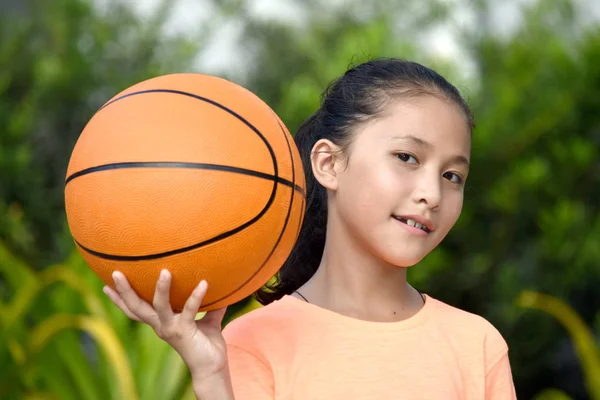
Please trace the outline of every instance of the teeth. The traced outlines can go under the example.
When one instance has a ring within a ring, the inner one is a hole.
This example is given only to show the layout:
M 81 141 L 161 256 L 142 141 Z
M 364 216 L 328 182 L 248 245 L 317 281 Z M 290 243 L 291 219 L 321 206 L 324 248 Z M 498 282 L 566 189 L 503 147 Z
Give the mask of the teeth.
M 406 221 L 407 225 L 409 225 L 425 231 L 426 231 L 427 228 L 423 225 L 411 219 L 407 219 Z
M 405 222 L 407 225 L 415 227 L 422 230 L 426 232 L 428 232 L 428 228 L 425 226 L 411 219 L 405 219 L 401 218 L 400 221 Z

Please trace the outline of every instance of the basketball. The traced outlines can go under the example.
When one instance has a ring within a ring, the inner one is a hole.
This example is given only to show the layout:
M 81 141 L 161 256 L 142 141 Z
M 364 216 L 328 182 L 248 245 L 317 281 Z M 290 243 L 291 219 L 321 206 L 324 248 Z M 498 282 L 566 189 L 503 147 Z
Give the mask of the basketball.
M 67 222 L 76 247 L 88 265 L 103 282 L 115 289 L 111 274 L 116 270 L 123 272 L 138 295 L 151 304 L 161 269 L 168 269 L 172 275 L 170 299 L 172 310 L 180 311 L 193 290 L 202 279 L 207 280 L 209 287 L 199 311 L 209 311 L 233 304 L 251 295 L 275 275 L 289 255 L 298 236 L 305 210 L 305 179 L 300 156 L 290 133 L 272 109 L 256 95 L 241 86 L 224 79 L 202 74 L 185 73 L 160 76 L 136 84 L 116 95 L 102 106 L 85 126 L 73 149 L 67 169 L 64 194 Z

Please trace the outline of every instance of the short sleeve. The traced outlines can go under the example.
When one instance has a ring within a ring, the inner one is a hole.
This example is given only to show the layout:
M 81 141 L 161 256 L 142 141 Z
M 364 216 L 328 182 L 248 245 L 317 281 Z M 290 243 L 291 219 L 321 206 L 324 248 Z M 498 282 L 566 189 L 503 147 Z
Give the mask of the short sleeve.
M 270 367 L 263 361 L 248 351 L 234 345 L 228 344 L 227 350 L 232 383 L 234 394 L 236 400 L 274 400 L 274 384 L 273 373 Z
M 507 343 L 499 331 L 492 325 L 488 323 L 486 331 L 485 348 L 485 400 L 515 400 L 516 396 L 508 354 L 509 350 Z
M 488 372 L 486 376 L 486 391 L 485 400 L 516 400 L 516 395 L 512 375 L 508 354 L 506 352 Z

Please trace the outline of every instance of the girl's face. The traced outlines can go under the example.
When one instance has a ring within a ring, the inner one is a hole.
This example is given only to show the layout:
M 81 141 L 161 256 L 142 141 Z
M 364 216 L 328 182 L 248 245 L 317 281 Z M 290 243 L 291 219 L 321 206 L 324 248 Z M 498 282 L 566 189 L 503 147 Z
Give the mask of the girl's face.
M 468 173 L 471 141 L 466 118 L 462 111 L 452 103 L 433 96 L 423 96 L 406 101 L 391 102 L 384 114 L 364 126 L 354 137 L 348 151 L 349 156 L 342 167 L 337 168 L 335 189 L 332 193 L 331 212 L 336 213 L 335 218 L 359 246 L 386 262 L 396 266 L 411 266 L 417 263 L 440 243 L 457 220 L 462 209 L 464 186 Z

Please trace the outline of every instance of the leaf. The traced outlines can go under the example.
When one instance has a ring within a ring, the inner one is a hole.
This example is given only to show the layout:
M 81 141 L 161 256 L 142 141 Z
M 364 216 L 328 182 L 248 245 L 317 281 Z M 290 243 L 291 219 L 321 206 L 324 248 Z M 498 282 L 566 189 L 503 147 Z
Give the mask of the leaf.
M 74 316 L 62 314 L 57 314 L 44 321 L 33 329 L 29 338 L 29 347 L 34 354 L 40 351 L 49 341 L 53 337 L 63 330 L 68 329 L 77 329 L 85 331 L 91 335 L 104 351 L 110 363 L 114 369 L 114 376 L 118 383 L 119 391 L 117 398 L 124 398 L 134 400 L 138 400 L 138 395 L 136 390 L 131 368 L 125 352 L 114 331 L 105 321 L 97 317 L 79 316 Z
M 585 383 L 591 398 L 595 400 L 600 400 L 600 355 L 595 343 L 594 337 L 590 329 L 579 315 L 567 304 L 561 300 L 552 296 L 531 291 L 523 291 L 520 295 L 517 301 L 520 306 L 538 309 L 547 313 L 557 319 L 568 332 L 572 340 L 583 370 Z
M 572 398 L 561 390 L 555 389 L 551 388 L 553 389 L 547 389 L 535 396 L 532 400 L 572 400 Z
M 12 302 L 5 306 L 0 311 L 0 322 L 5 326 L 9 327 L 16 323 L 17 320 L 24 317 L 28 312 L 35 299 L 42 290 L 57 282 L 65 283 L 69 287 L 80 294 L 91 313 L 103 318 L 107 318 L 106 312 L 100 301 L 94 291 L 89 288 L 85 281 L 70 270 L 68 266 L 59 264 L 42 271 L 37 275 L 31 275 L 31 278 L 21 284 L 21 288 L 17 293 Z
M 169 351 L 171 349 L 168 344 L 157 337 L 152 328 L 144 324 L 136 324 L 136 329 L 133 331 L 136 339 L 133 344 L 135 373 L 136 380 L 139 390 L 140 397 L 144 399 L 163 399 L 158 395 L 164 388 L 157 388 L 156 382 L 160 382 L 160 375 Z

